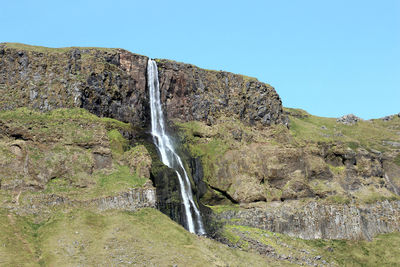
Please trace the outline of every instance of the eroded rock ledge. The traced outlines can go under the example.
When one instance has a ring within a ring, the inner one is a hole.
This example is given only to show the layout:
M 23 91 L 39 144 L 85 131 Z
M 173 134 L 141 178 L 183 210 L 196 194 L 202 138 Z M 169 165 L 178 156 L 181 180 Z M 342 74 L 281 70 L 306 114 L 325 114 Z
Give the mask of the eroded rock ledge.
M 136 211 L 142 208 L 148 207 L 155 208 L 156 206 L 156 191 L 154 187 L 148 187 L 146 188 L 133 188 L 115 195 L 95 198 L 86 200 L 79 200 L 56 194 L 50 194 L 28 195 L 25 197 L 21 197 L 21 200 L 17 199 L 9 203 L 3 203 L 3 207 L 13 211 L 17 214 L 21 215 L 38 214 L 48 213 L 53 207 L 64 207 L 89 208 L 101 211 L 110 210 Z
M 365 239 L 369 240 L 378 234 L 400 231 L 400 201 L 385 201 L 372 204 L 355 205 L 331 204 L 326 204 L 315 202 L 311 202 L 304 204 L 300 201 L 289 201 L 282 203 L 277 202 L 260 204 L 249 206 L 245 209 L 233 210 L 229 210 L 213 214 L 213 219 L 226 224 L 234 223 L 234 224 L 254 227 L 274 232 L 284 233 L 289 235 L 306 239 L 349 239 L 356 240 Z

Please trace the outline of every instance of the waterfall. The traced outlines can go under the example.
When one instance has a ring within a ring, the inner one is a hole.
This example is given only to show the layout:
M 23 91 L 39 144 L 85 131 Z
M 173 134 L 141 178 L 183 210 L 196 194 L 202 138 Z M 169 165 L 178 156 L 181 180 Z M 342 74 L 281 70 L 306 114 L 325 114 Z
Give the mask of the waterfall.
M 191 184 L 183 163 L 180 157 L 176 152 L 170 138 L 166 132 L 163 114 L 161 104 L 160 95 L 157 66 L 154 60 L 149 59 L 147 68 L 148 84 L 150 99 L 151 121 L 151 132 L 155 146 L 156 146 L 161 157 L 161 161 L 170 168 L 174 169 L 177 175 L 179 182 L 182 200 L 183 202 L 186 221 L 185 227 L 192 233 L 203 235 L 205 233 L 200 212 L 193 199 Z

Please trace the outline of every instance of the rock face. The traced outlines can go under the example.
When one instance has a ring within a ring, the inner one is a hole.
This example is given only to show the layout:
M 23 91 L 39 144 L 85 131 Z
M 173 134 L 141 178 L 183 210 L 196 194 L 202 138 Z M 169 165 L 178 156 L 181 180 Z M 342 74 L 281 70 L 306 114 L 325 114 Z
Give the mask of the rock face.
M 398 230 L 398 221 L 399 206 L 392 201 L 399 200 L 400 178 L 400 155 L 398 149 L 382 141 L 390 139 L 399 143 L 399 138 L 396 133 L 400 126 L 400 120 L 396 118 L 389 122 L 375 121 L 361 121 L 353 125 L 343 125 L 335 119 L 316 117 L 303 111 L 291 109 L 287 112 L 291 120 L 289 129 L 280 125 L 262 128 L 247 126 L 232 117 L 221 118 L 209 126 L 202 122 L 176 123 L 183 133 L 183 141 L 193 155 L 200 157 L 203 169 L 203 179 L 208 189 L 201 202 L 211 207 L 218 214 L 221 210 L 230 209 L 235 210 L 223 214 L 235 214 L 230 217 L 218 217 L 217 222 L 246 225 L 306 238 L 370 238 L 377 234 Z M 373 203 L 381 202 L 385 200 L 391 201 L 388 209 L 384 203 L 375 207 Z M 315 205 L 306 206 L 303 204 L 311 202 Z M 330 218 L 337 213 L 336 221 Z M 210 231 L 215 226 L 210 222 Z M 258 218 L 257 223 L 250 218 Z M 376 210 L 377 217 L 372 216 Z M 383 222 L 390 221 L 387 226 Z M 291 210 L 290 206 L 297 207 Z
M 0 110 L 13 109 L 19 107 L 29 107 L 43 111 L 60 108 L 82 107 L 99 116 L 110 117 L 126 122 L 131 122 L 137 125 L 144 125 L 146 121 L 146 109 L 148 105 L 146 90 L 146 73 L 147 57 L 134 54 L 121 49 L 88 49 L 84 48 L 52 49 L 23 46 L 11 47 L 5 44 L 0 44 Z
M 167 60 L 157 60 L 159 70 L 160 82 L 160 86 L 162 93 L 162 100 L 166 105 L 167 115 L 171 118 L 178 118 L 184 121 L 205 121 L 211 125 L 220 114 L 229 116 L 233 116 L 250 124 L 254 124 L 258 122 L 263 125 L 278 124 L 280 123 L 287 124 L 287 118 L 283 113 L 280 97 L 270 85 L 259 82 L 257 79 L 221 71 L 212 71 L 201 69 L 195 66 Z
M 205 170 L 203 179 L 216 194 L 204 200 L 206 204 L 218 204 L 221 194 L 232 203 L 249 203 L 261 201 L 280 201 L 316 197 L 326 199 L 340 196 L 347 203 L 354 197 L 363 201 L 372 201 L 373 197 L 370 193 L 374 193 L 390 198 L 393 193 L 398 192 L 398 182 L 390 183 L 385 182 L 385 172 L 391 180 L 397 181 L 398 172 L 389 172 L 394 167 L 386 167 L 385 162 L 390 162 L 390 154 L 372 150 L 369 151 L 361 147 L 352 149 L 344 144 L 331 142 L 327 143 L 323 142 L 300 147 L 289 143 L 286 128 L 282 134 L 280 144 L 273 139 L 261 139 L 260 135 L 277 134 L 264 132 L 251 132 L 247 129 L 240 130 L 240 126 L 235 125 L 231 134 L 223 125 L 224 133 L 214 127 L 209 127 L 209 134 L 205 131 L 195 131 L 194 136 L 187 138 L 186 142 L 195 154 L 200 152 Z M 208 147 L 203 145 L 211 139 L 219 140 L 219 146 L 227 145 L 226 151 L 218 152 L 212 143 Z M 242 139 L 247 139 L 252 141 L 243 140 L 236 138 L 236 131 L 242 131 Z M 229 127 L 235 123 L 228 122 Z M 207 126 L 202 126 L 207 130 Z
M 302 204 L 296 201 L 295 202 L 266 204 L 263 206 L 238 210 L 239 211 L 226 211 L 219 214 L 213 214 L 218 221 L 222 221 L 226 223 L 233 220 L 236 224 L 255 227 L 275 232 L 278 232 L 306 239 L 351 239 L 355 240 L 364 239 L 370 239 L 374 236 L 380 233 L 386 233 L 396 231 L 400 231 L 400 201 L 386 201 L 368 205 L 330 205 L 313 202 L 306 204 Z
M 89 208 L 100 211 L 111 210 L 134 211 L 147 207 L 156 208 L 156 191 L 154 187 L 149 187 L 147 188 L 131 188 L 125 192 L 121 192 L 115 195 L 87 200 L 77 200 L 54 194 L 49 194 L 29 195 L 20 199 L 21 204 L 19 203 L 8 203 L 2 207 L 13 211 L 20 215 L 33 215 L 31 214 L 41 215 L 50 213 L 52 208 L 69 208 L 73 207 L 84 208 Z
M 45 111 L 63 107 L 82 107 L 99 116 L 115 118 L 125 122 L 130 122 L 137 126 L 147 126 L 150 118 L 146 80 L 147 57 L 131 53 L 125 50 L 118 49 L 71 48 L 55 49 L 3 43 L 0 47 L 0 111 L 25 106 Z M 185 120 L 203 120 L 211 123 L 221 113 L 232 115 L 252 124 L 259 122 L 264 125 L 287 123 L 287 118 L 283 115 L 281 100 L 273 88 L 252 78 L 220 71 L 208 71 L 191 65 L 165 60 L 158 60 L 159 78 L 161 84 L 162 96 L 168 118 L 179 118 Z
M 143 145 L 129 146 L 121 133 L 129 134 L 131 130 L 130 125 L 119 121 L 107 118 L 100 118 L 83 109 L 58 109 L 43 113 L 24 108 L 0 113 L 0 201 L 3 207 L 22 215 L 36 214 L 40 217 L 46 216 L 56 209 L 71 208 L 89 208 L 102 211 L 112 209 L 117 210 L 134 211 L 144 207 L 156 207 L 156 189 L 151 185 L 150 172 L 152 161 L 149 153 Z

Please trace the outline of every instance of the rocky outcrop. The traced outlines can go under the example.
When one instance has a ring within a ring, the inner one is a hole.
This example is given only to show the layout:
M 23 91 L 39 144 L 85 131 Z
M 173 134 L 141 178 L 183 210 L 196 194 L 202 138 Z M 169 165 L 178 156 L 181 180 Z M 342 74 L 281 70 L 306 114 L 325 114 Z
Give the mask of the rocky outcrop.
M 362 119 L 358 117 L 353 114 L 347 114 L 349 115 L 345 115 L 337 119 L 337 122 L 347 125 L 353 125 L 357 123 L 358 121 L 362 120 Z
M 148 104 L 146 90 L 146 73 L 147 57 L 134 54 L 122 49 L 101 49 L 79 48 L 55 49 L 42 48 L 20 45 L 15 46 L 4 44 L 0 44 L 0 110 L 13 109 L 19 107 L 29 107 L 43 111 L 61 108 L 82 107 L 99 116 L 109 117 L 143 126 L 147 122 L 146 111 Z
M 204 170 L 204 181 L 208 185 L 209 193 L 204 196 L 203 202 L 209 205 L 222 204 L 227 202 L 234 203 L 249 203 L 263 201 L 283 201 L 293 199 L 315 198 L 328 199 L 335 198 L 335 201 L 349 202 L 354 198 L 362 202 L 369 202 L 378 197 L 389 199 L 396 196 L 398 183 L 397 172 L 393 167 L 386 167 L 385 162 L 391 162 L 396 153 L 384 153 L 374 150 L 367 150 L 361 147 L 351 149 L 345 144 L 337 142 L 327 142 L 311 143 L 306 146 L 298 146 L 292 141 L 287 129 L 281 128 L 278 136 L 275 130 L 267 131 L 259 131 L 247 128 L 230 120 L 226 124 L 209 127 L 205 125 L 188 125 L 189 129 L 184 130 L 190 136 L 183 140 L 191 151 L 200 155 Z M 241 133 L 242 138 L 237 138 L 237 132 Z M 265 138 L 269 135 L 274 135 L 274 138 Z M 386 172 L 389 178 L 385 179 Z M 392 179 L 393 183 L 386 182 Z
M 156 208 L 156 197 L 155 188 L 151 186 L 148 186 L 143 188 L 132 188 L 124 192 L 119 193 L 115 195 L 95 198 L 86 200 L 78 200 L 66 196 L 54 194 L 49 194 L 27 195 L 22 197 L 18 197 L 17 201 L 7 203 L 3 203 L 3 207 L 13 211 L 18 214 L 23 215 L 29 215 L 33 214 L 40 215 L 51 213 L 51 209 L 59 207 L 66 208 L 70 207 L 81 208 L 89 208 L 101 211 L 110 210 L 136 211 L 142 208 L 149 207 Z
M 145 207 L 156 207 L 156 189 L 151 185 L 150 172 L 152 161 L 149 153 L 143 145 L 128 146 L 128 142 L 121 133 L 129 134 L 131 125 L 107 118 L 100 118 L 83 109 L 60 109 L 42 113 L 29 109 L 23 108 L 0 113 L 0 202 L 2 206 L 19 214 L 50 214 L 53 208 L 76 208 L 87 207 L 102 211 L 111 209 L 133 211 Z
M 122 49 L 71 48 L 55 49 L 3 43 L 0 47 L 0 111 L 22 107 L 30 107 L 44 111 L 64 107 L 82 107 L 99 116 L 115 118 L 125 122 L 130 122 L 136 126 L 147 126 L 150 120 L 146 77 L 147 57 L 131 53 Z M 158 60 L 159 78 L 161 84 L 162 96 L 168 118 L 179 118 L 185 120 L 202 120 L 210 123 L 222 113 L 234 116 L 252 124 L 259 122 L 263 125 L 287 123 L 287 118 L 283 115 L 281 100 L 273 88 L 252 78 L 221 71 L 212 71 L 201 69 L 192 65 L 165 60 Z
M 254 207 L 249 206 L 245 209 L 224 211 L 220 213 L 215 213 L 213 219 L 225 223 L 234 222 L 234 224 L 256 227 L 262 229 L 286 234 L 306 239 L 351 239 L 355 240 L 362 239 L 370 239 L 378 234 L 396 231 L 400 231 L 400 201 L 385 201 L 367 205 L 334 205 L 323 204 L 316 202 L 312 202 L 304 204 L 298 201 L 291 201 L 284 203 L 275 202 Z
M 283 114 L 281 100 L 274 88 L 267 84 L 258 81 L 257 79 L 222 71 L 212 71 L 201 69 L 195 66 L 176 62 L 168 60 L 157 60 L 160 80 L 160 86 L 162 94 L 162 102 L 165 102 L 168 117 L 173 118 L 178 118 L 184 121 L 200 120 L 212 124 L 219 115 L 233 116 L 250 124 L 260 123 L 263 125 L 278 124 L 280 123 L 287 124 L 287 117 Z

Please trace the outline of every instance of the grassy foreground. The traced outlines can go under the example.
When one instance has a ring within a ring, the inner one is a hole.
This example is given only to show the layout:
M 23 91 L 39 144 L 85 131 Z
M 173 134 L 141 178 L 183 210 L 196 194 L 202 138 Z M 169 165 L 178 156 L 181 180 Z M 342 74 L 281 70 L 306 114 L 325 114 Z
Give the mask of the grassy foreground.
M 117 265 L 154 266 L 287 266 L 271 259 L 252 253 L 230 248 L 213 240 L 191 234 L 157 210 L 148 208 L 135 213 L 116 211 L 111 211 L 99 214 L 88 210 L 80 209 L 58 211 L 46 222 L 35 224 L 33 218 L 25 218 L 17 216 L 4 210 L 0 210 L 0 266 L 113 266 Z
M 60 210 L 56 212 L 45 222 L 35 223 L 35 217 L 21 217 L 2 209 L 0 214 L 0 266 L 125 266 L 129 265 L 138 266 L 289 266 L 297 266 L 289 260 L 295 258 L 297 263 L 323 264 L 333 266 L 396 266 L 400 261 L 400 233 L 378 235 L 373 241 L 313 240 L 304 240 L 245 226 L 226 225 L 223 231 L 225 236 L 236 249 L 232 248 L 210 239 L 191 234 L 183 228 L 155 209 L 147 208 L 134 213 L 130 212 L 112 211 L 97 213 L 86 209 Z M 259 255 L 253 244 L 269 249 L 265 256 Z

